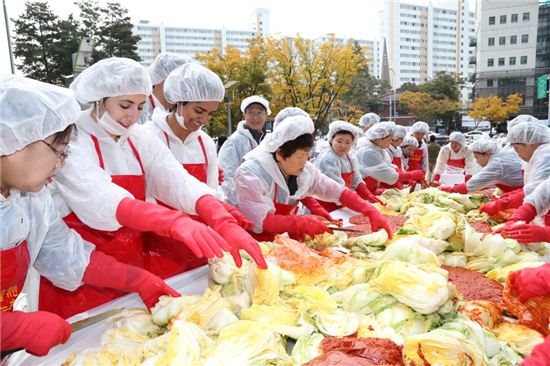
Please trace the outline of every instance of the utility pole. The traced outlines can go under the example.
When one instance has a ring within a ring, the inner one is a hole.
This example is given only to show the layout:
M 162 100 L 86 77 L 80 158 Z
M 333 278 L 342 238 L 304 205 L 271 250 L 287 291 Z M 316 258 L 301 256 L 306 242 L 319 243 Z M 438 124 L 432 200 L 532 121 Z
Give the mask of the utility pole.
M 15 74 L 15 70 L 13 54 L 12 49 L 10 32 L 9 25 L 9 19 L 5 0 L 3 0 L 3 6 L 5 21 L 6 32 L 8 45 L 8 48 L 10 59 L 11 74 Z

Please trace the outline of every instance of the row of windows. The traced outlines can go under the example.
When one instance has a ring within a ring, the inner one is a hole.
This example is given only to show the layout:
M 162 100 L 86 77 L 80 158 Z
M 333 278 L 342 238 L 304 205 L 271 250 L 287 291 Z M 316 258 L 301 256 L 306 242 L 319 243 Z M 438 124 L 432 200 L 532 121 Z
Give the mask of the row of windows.
M 400 56 L 400 57 L 417 58 L 421 58 L 424 57 L 418 54 L 401 53 Z
M 421 50 L 425 51 L 428 49 L 425 47 L 412 46 L 400 45 L 400 49 L 409 50 Z
M 445 68 L 454 68 L 457 66 L 454 64 L 448 64 L 438 63 L 434 63 L 434 67 Z
M 213 47 L 213 43 L 187 43 L 171 42 L 167 42 L 166 45 L 168 46 L 172 46 L 191 47 Z
M 444 60 L 448 60 L 455 61 L 456 59 L 456 57 L 448 56 L 435 56 L 432 58 L 437 59 Z
M 409 26 L 419 27 L 424 28 L 428 26 L 424 23 L 412 22 L 402 21 L 401 20 L 400 25 Z
M 529 39 L 529 35 L 527 34 L 522 34 L 521 39 L 521 43 L 528 43 Z M 512 44 L 517 44 L 517 36 L 513 34 L 510 38 L 509 43 Z M 499 45 L 506 45 L 506 37 L 504 36 L 500 36 L 499 39 Z M 495 37 L 489 37 L 488 40 L 488 46 L 494 46 L 495 44 Z
M 206 41 L 210 40 L 221 39 L 218 37 L 211 37 L 191 36 L 179 36 L 167 35 L 166 38 L 166 40 L 202 40 Z
M 455 46 L 456 44 L 456 42 L 450 41 L 446 41 L 434 40 L 433 44 L 434 43 L 435 44 L 450 45 Z
M 402 13 L 399 15 L 404 18 L 424 19 L 427 19 L 427 16 L 422 16 L 414 14 Z
M 400 64 L 404 66 L 427 66 L 427 63 L 417 62 L 410 62 L 404 61 L 400 63 Z
M 410 10 L 417 11 L 427 11 L 427 7 L 417 6 L 404 4 L 400 4 L 400 9 Z
M 421 41 L 419 39 L 415 38 L 409 38 L 401 37 L 400 40 L 402 41 L 414 43 L 421 43 Z
M 445 33 L 434 32 L 434 36 L 438 37 L 455 38 L 456 38 L 456 35 L 455 34 L 451 34 Z
M 427 34 L 427 32 L 425 31 L 420 31 L 414 30 L 402 29 L 401 28 L 400 33 L 407 34 Z
M 424 71 L 418 70 L 414 70 L 402 69 L 401 72 L 402 73 L 417 74 L 421 74 L 426 72 Z
M 437 21 L 453 23 L 456 23 L 456 19 L 449 18 L 435 17 L 434 16 L 434 20 Z
M 509 57 L 508 63 L 510 67 L 516 65 L 517 60 L 516 57 Z M 495 59 L 490 57 L 487 61 L 487 67 L 491 67 L 495 66 Z M 505 66 L 505 62 L 506 58 L 505 57 L 501 57 L 497 59 L 498 65 L 499 66 Z M 523 65 L 527 64 L 527 60 L 528 60 L 527 56 L 521 56 L 520 59 L 520 64 Z
M 499 79 L 498 82 L 498 87 L 502 87 L 521 86 L 525 86 L 526 82 L 526 78 L 507 78 L 505 79 Z M 494 80 L 492 79 L 487 79 L 487 87 L 494 87 Z
M 513 23 L 517 23 L 518 21 L 519 15 L 516 13 L 510 15 L 510 22 Z M 522 22 L 526 22 L 530 20 L 530 13 L 528 12 L 523 12 L 522 17 Z M 507 22 L 507 15 L 500 15 L 499 20 L 499 24 L 506 24 Z M 490 16 L 488 20 L 489 20 L 489 25 L 495 25 L 496 23 L 496 16 Z
M 456 27 L 454 26 L 447 26 L 437 25 L 433 25 L 434 29 L 438 29 L 451 30 L 456 30 Z
M 434 46 L 433 51 L 438 52 L 445 52 L 447 53 L 452 52 L 456 52 L 456 50 L 455 49 L 443 48 L 435 48 Z

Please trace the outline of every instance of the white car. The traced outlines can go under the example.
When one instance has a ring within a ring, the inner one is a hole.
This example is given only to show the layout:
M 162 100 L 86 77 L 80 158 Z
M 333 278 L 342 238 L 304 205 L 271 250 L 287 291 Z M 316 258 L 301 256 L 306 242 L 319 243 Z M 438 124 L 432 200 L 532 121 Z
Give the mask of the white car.
M 484 138 L 489 137 L 489 134 L 485 132 L 478 130 L 475 130 L 465 133 L 467 140 L 474 141 L 480 138 Z

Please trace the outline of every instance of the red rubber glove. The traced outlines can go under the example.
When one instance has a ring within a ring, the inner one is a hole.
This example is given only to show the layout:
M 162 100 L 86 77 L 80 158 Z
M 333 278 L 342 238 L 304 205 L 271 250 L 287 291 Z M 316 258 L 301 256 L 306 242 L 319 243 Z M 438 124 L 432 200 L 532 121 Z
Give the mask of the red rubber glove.
M 532 224 L 518 224 L 507 227 L 507 225 L 494 233 L 500 233 L 504 237 L 511 238 L 516 240 L 524 244 L 544 242 L 550 242 L 550 227 L 541 226 Z
M 150 231 L 162 236 L 168 237 L 181 242 L 187 246 L 198 258 L 207 257 L 205 258 L 223 257 L 223 251 L 228 251 L 231 247 L 220 235 L 210 228 L 205 225 L 194 220 L 182 212 L 166 208 L 156 204 L 128 198 L 122 200 L 117 208 L 116 216 L 119 223 L 124 226 L 140 231 Z
M 58 345 L 66 342 L 72 333 L 71 327 L 67 321 L 55 314 L 43 311 L 31 312 L 28 313 L 17 311 L 11 312 L 1 312 L 0 319 L 0 325 L 1 329 L 0 336 L 1 341 L 0 343 L 2 351 L 6 351 L 24 348 L 27 352 L 36 356 L 43 356 L 47 355 L 51 348 Z
M 440 174 L 434 174 L 434 176 L 432 180 L 432 182 L 439 182 L 441 177 Z
M 536 216 L 537 212 L 534 206 L 530 204 L 526 203 L 522 204 L 517 210 L 515 210 L 512 216 L 509 221 L 524 221 L 527 223 L 531 222 Z
M 550 296 L 550 263 L 545 264 L 534 268 L 525 268 L 521 270 L 513 272 L 509 275 L 511 284 L 518 292 L 520 300 L 524 302 L 533 297 L 540 296 Z
M 546 366 L 550 365 L 550 336 L 547 336 L 544 341 L 535 347 L 529 357 L 525 358 L 521 366 Z
M 349 189 L 344 189 L 339 199 L 342 204 L 347 207 L 368 217 L 369 217 L 371 224 L 371 228 L 373 232 L 377 231 L 382 228 L 388 233 L 388 237 L 391 239 L 393 236 L 392 232 L 386 220 L 378 211 L 375 207 L 361 199 L 355 192 Z
M 414 182 L 421 181 L 425 178 L 425 174 L 423 171 L 419 170 L 416 170 L 412 171 L 401 171 L 397 172 L 399 173 L 398 181 L 404 183 L 410 182 L 410 181 Z
M 356 188 L 355 190 L 359 196 L 363 199 L 373 203 L 379 203 L 383 205 L 383 202 L 379 199 L 373 194 L 372 193 L 364 183 L 360 183 Z
M 448 193 L 453 193 L 453 187 L 449 186 L 446 186 L 442 185 L 438 187 L 440 190 Z
M 110 256 L 96 250 L 91 253 L 90 261 L 83 277 L 83 283 L 96 287 L 108 288 L 130 292 L 137 292 L 149 310 L 157 303 L 160 296 L 167 295 L 173 297 L 177 297 L 181 296 L 180 294 L 165 283 L 162 279 L 143 269 L 122 263 Z
M 439 186 L 439 189 L 446 192 L 450 193 L 454 193 L 467 194 L 468 192 L 467 186 L 466 183 L 461 183 L 463 184 L 456 184 L 451 187 L 452 186 Z
M 210 195 L 204 195 L 196 203 L 196 212 L 204 221 L 224 238 L 231 246 L 229 250 L 234 259 L 236 266 L 241 267 L 242 263 L 242 259 L 240 255 L 240 249 L 245 250 L 257 264 L 258 268 L 266 269 L 267 265 L 260 248 L 257 242 L 249 233 L 239 226 L 237 219 L 227 211 L 225 204 Z
M 508 193 L 496 200 L 483 205 L 480 208 L 480 212 L 484 212 L 491 216 L 495 215 L 497 212 L 513 208 L 517 208 L 522 204 L 524 196 L 522 188 Z
M 330 214 L 317 200 L 312 197 L 305 197 L 300 200 L 300 202 L 307 208 L 308 208 L 311 213 L 311 214 L 322 217 L 332 222 L 334 220 Z
M 248 230 L 252 228 L 253 227 L 253 223 L 249 220 L 248 220 L 244 214 L 240 212 L 237 208 L 228 203 L 221 201 L 220 201 L 224 206 L 229 213 L 237 220 L 237 222 L 243 229 Z
M 263 222 L 263 231 L 269 233 L 279 233 L 288 232 L 291 237 L 297 240 L 303 241 L 306 235 L 313 237 L 316 235 L 326 232 L 332 233 L 332 230 L 313 216 L 305 215 L 286 215 L 268 214 Z
M 465 178 L 465 182 L 468 182 L 472 177 L 472 175 L 466 175 Z

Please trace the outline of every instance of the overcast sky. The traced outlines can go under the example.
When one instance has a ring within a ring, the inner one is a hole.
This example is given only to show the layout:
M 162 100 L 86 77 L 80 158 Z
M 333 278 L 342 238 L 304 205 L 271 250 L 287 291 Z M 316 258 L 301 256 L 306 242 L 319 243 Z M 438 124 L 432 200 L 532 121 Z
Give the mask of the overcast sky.
M 376 39 L 379 33 L 379 13 L 383 8 L 384 0 L 338 0 L 334 1 L 318 0 L 198 0 L 155 0 L 151 1 L 119 0 L 120 3 L 128 9 L 133 22 L 144 19 L 156 23 L 163 22 L 167 25 L 233 29 L 238 30 L 249 30 L 251 26 L 251 14 L 255 8 L 266 8 L 270 10 L 270 32 L 291 35 L 298 33 L 306 37 L 315 37 L 334 32 L 338 37 L 351 37 L 361 39 Z M 0 23 L 0 74 L 10 73 L 3 8 Z M 64 17 L 71 13 L 77 14 L 77 9 L 72 0 L 50 0 L 49 4 L 57 15 Z M 5 0 L 9 18 L 18 18 L 24 10 L 24 0 Z M 402 1 L 428 4 L 428 0 Z M 449 3 L 453 0 L 440 0 L 433 3 Z M 10 26 L 13 37 L 13 22 Z M 100 0 L 100 4 L 107 2 Z

